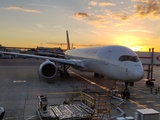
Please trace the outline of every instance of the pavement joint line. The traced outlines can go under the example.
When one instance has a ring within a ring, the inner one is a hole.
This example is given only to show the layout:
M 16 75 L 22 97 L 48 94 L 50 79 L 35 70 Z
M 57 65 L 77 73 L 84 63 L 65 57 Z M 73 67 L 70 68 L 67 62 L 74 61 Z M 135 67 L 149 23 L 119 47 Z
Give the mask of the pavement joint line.
M 129 88 L 142 92 L 146 94 L 155 96 L 155 94 L 151 94 L 150 92 L 146 92 L 132 87 L 129 87 Z M 157 97 L 160 97 L 160 95 L 158 95 L 156 94 Z
M 35 117 L 38 117 L 38 115 L 32 115 L 30 116 L 24 116 L 12 117 L 5 117 L 4 120 L 11 120 L 16 118 L 17 119 L 24 118 L 28 118 L 24 120 L 29 120 Z

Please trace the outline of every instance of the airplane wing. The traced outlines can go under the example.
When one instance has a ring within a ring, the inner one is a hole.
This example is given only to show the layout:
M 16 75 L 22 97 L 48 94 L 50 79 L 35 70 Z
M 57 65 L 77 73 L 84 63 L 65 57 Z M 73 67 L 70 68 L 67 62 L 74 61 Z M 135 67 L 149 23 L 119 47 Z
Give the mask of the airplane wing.
M 84 67 L 81 60 L 73 59 L 67 59 L 57 58 L 44 56 L 34 55 L 29 54 L 25 54 L 13 52 L 8 52 L 0 51 L 1 54 L 7 54 L 12 55 L 23 56 L 31 58 L 41 59 L 48 60 L 60 63 L 73 66 Z

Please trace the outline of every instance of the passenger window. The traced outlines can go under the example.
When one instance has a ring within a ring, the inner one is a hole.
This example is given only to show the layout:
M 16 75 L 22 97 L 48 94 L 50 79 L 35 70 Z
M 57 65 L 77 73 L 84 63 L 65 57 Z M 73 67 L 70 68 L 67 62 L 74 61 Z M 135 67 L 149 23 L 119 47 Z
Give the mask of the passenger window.
M 123 61 L 121 62 L 126 61 L 138 62 L 139 60 L 140 59 L 136 56 L 134 56 L 124 55 L 120 57 L 119 60 L 119 61 Z

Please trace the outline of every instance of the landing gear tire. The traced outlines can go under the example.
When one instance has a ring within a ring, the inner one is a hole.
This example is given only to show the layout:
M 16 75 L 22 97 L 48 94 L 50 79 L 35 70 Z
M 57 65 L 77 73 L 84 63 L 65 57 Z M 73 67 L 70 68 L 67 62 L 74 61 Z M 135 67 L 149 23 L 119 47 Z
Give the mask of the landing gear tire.
M 122 99 L 129 99 L 130 97 L 130 93 L 128 89 L 128 84 L 130 83 L 126 82 L 125 83 L 125 88 L 123 92 L 121 94 Z
M 148 81 L 146 81 L 146 84 L 149 86 L 154 86 L 154 82 Z
M 125 99 L 125 92 L 122 92 L 121 94 L 121 98 L 124 99 Z
M 94 77 L 99 77 L 100 75 L 98 73 L 94 73 Z
M 129 99 L 130 97 L 130 92 L 126 92 L 126 99 Z
M 97 77 L 104 78 L 104 76 L 97 73 L 94 73 L 94 77 L 96 77 L 99 78 Z
M 122 99 L 129 99 L 130 97 L 130 92 L 126 91 L 123 91 L 121 94 Z

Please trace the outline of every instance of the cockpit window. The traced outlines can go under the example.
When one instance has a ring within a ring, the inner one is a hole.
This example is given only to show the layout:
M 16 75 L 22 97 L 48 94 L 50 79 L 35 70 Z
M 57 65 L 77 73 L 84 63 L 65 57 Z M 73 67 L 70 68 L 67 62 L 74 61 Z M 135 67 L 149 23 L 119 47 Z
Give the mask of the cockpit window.
M 119 60 L 120 61 L 127 61 L 138 62 L 139 60 L 140 59 L 136 56 L 135 56 L 124 55 L 120 57 Z

